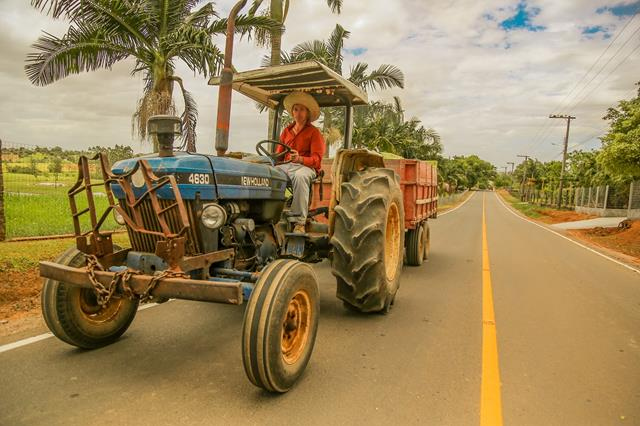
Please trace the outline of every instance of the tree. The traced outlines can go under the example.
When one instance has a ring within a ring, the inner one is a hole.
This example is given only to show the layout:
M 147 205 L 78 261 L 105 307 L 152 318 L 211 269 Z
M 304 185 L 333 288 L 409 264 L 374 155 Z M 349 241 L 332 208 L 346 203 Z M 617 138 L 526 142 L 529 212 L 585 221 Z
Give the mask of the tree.
M 607 113 L 603 119 L 610 121 L 610 130 L 602 139 L 603 147 L 597 158 L 598 163 L 602 165 L 605 171 L 611 175 L 614 180 L 621 182 L 628 182 L 640 178 L 640 87 L 637 96 L 630 100 L 623 100 L 618 103 L 618 108 L 609 108 Z
M 128 146 L 115 144 L 115 147 L 104 147 L 100 146 L 90 147 L 88 150 L 96 154 L 102 152 L 106 154 L 110 164 L 114 163 L 121 160 L 131 158 L 134 156 L 132 148 Z
M 48 166 L 49 172 L 54 174 L 55 180 L 55 186 L 57 187 L 58 176 L 62 171 L 62 161 L 61 157 L 59 157 L 55 156 L 52 161 Z
M 37 162 L 35 156 L 32 155 L 29 160 L 29 164 L 28 168 L 29 174 L 33 175 L 36 180 L 39 174 L 39 171 L 37 167 Z
M 443 149 L 440 137 L 433 128 L 425 128 L 417 118 L 413 118 L 408 121 L 404 120 L 404 112 L 399 98 L 395 96 L 393 105 L 381 102 L 374 102 L 366 106 L 357 107 L 354 116 L 353 143 L 354 147 L 362 147 L 381 152 L 390 152 L 406 158 L 414 158 L 426 160 L 438 160 Z
M 283 30 L 288 13 L 290 4 L 290 0 L 269 0 L 269 7 L 263 11 L 262 16 L 268 16 L 274 21 L 280 24 L 280 27 L 275 27 L 271 29 L 257 28 L 255 32 L 256 40 L 258 45 L 264 47 L 270 47 L 269 61 L 268 65 L 273 66 L 281 64 L 281 46 Z M 327 6 L 335 13 L 341 13 L 342 0 L 326 0 Z M 249 16 L 256 16 L 256 14 L 264 2 L 264 0 L 254 0 L 252 6 L 249 11 Z M 274 120 L 274 112 L 270 110 L 269 117 L 268 138 L 271 137 Z
M 226 19 L 219 19 L 211 2 L 193 10 L 199 1 L 193 0 L 141 0 L 133 1 L 111 0 L 31 0 L 32 5 L 56 18 L 64 18 L 70 20 L 70 27 L 65 35 L 58 37 L 45 32 L 32 47 L 36 50 L 27 56 L 26 74 L 33 84 L 43 86 L 73 74 L 104 68 L 109 69 L 118 62 L 131 57 L 137 61 L 131 75 L 142 73 L 145 84 L 144 92 L 133 116 L 133 125 L 141 139 L 146 138 L 146 120 L 154 114 L 175 114 L 173 92 L 176 82 L 180 89 L 185 107 L 182 115 L 183 141 L 188 151 L 195 151 L 197 114 L 196 103 L 191 95 L 185 88 L 181 78 L 174 73 L 177 59 L 183 61 L 193 72 L 207 77 L 218 72 L 221 66 L 223 54 L 213 42 L 212 37 L 226 32 Z M 236 29 L 241 32 L 278 29 L 281 25 L 268 18 L 257 16 L 239 16 L 236 22 Z
M 304 42 L 296 45 L 288 55 L 283 54 L 281 60 L 285 63 L 313 60 L 320 62 L 339 74 L 343 75 L 343 49 L 345 40 L 350 36 L 350 32 L 344 29 L 341 25 L 337 24 L 327 40 L 317 40 Z M 347 79 L 366 92 L 378 89 L 385 89 L 395 87 L 404 88 L 404 76 L 401 70 L 393 65 L 384 64 L 373 70 L 369 71 L 369 65 L 360 61 L 355 66 L 351 67 Z M 324 108 L 323 113 L 323 132 L 325 136 L 329 135 L 333 126 L 334 115 L 340 121 L 344 120 L 342 116 L 343 108 Z M 329 144 L 327 144 L 325 156 L 329 155 Z

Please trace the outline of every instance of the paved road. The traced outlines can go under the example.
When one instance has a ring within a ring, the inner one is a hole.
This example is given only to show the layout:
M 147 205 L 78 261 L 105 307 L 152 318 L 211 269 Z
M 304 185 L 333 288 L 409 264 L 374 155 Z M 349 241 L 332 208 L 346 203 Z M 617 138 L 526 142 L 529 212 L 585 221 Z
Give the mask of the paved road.
M 586 250 L 511 214 L 492 193 L 476 193 L 464 206 L 432 222 L 432 256 L 421 268 L 406 267 L 395 307 L 389 315 L 362 316 L 346 311 L 334 296 L 334 281 L 326 263 L 316 266 L 321 283 L 321 323 L 313 357 L 302 382 L 286 395 L 272 396 L 253 387 L 244 377 L 240 356 L 241 307 L 175 301 L 140 312 L 127 334 L 113 346 L 85 353 L 52 338 L 0 354 L 0 424 L 155 424 L 275 424 L 279 425 L 396 424 L 477 425 L 480 421 L 480 393 L 482 378 L 482 213 L 484 197 L 494 303 L 504 424 L 521 425 L 567 425 L 640 424 L 640 275 Z

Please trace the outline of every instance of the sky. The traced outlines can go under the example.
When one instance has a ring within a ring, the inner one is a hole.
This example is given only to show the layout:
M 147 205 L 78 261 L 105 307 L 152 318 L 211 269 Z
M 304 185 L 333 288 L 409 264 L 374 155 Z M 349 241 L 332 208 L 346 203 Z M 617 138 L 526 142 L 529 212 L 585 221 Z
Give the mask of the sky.
M 543 161 L 560 160 L 566 120 L 548 119 L 549 114 L 571 114 L 578 118 L 571 123 L 569 150 L 599 148 L 599 138 L 608 126 L 602 119 L 608 108 L 634 95 L 634 85 L 640 78 L 640 0 L 452 0 L 345 1 L 341 15 L 331 13 L 324 0 L 292 0 L 282 46 L 287 51 L 300 42 L 327 38 L 337 22 L 351 32 L 344 49 L 344 71 L 358 62 L 367 62 L 373 69 L 382 64 L 394 64 L 405 73 L 405 88 L 371 92 L 369 99 L 390 101 L 394 95 L 401 97 L 406 117 L 415 117 L 441 134 L 445 156 L 477 154 L 500 169 L 508 163 L 522 160 L 517 155 L 528 155 Z M 5 146 L 21 144 L 79 149 L 94 146 L 130 145 L 136 153 L 150 150 L 131 134 L 131 116 L 142 93 L 141 78 L 129 76 L 134 62 L 126 59 L 111 69 L 71 76 L 44 87 L 32 86 L 24 72 L 25 59 L 42 30 L 61 36 L 68 27 L 68 22 L 52 20 L 31 7 L 28 0 L 1 0 L 0 11 L 0 136 Z M 177 71 L 197 101 L 199 111 L 197 151 L 213 154 L 218 88 L 206 85 L 207 79 L 178 64 Z M 259 114 L 252 101 L 234 92 L 231 117 L 230 150 L 251 151 L 256 142 L 266 137 L 267 113 Z M 240 70 L 256 69 L 267 51 L 245 40 L 236 40 L 233 64 Z M 214 4 L 221 15 L 226 15 L 235 1 L 221 0 Z

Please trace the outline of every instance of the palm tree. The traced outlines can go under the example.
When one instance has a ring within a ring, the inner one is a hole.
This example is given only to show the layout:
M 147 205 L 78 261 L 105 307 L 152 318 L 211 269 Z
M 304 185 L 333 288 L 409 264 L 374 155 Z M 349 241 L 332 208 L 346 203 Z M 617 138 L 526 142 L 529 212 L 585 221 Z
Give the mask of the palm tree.
M 433 128 L 425 128 L 417 118 L 413 118 L 407 121 L 404 118 L 404 113 L 399 97 L 394 97 L 393 105 L 382 102 L 373 102 L 366 106 L 358 107 L 354 116 L 354 122 L 353 141 L 354 147 L 362 147 L 381 152 L 390 152 L 406 158 L 414 158 L 426 160 L 434 160 L 439 158 L 443 148 L 440 136 Z
M 343 49 L 345 40 L 350 36 L 350 32 L 344 29 L 341 25 L 337 24 L 327 40 L 317 40 L 301 43 L 295 46 L 289 55 L 281 54 L 282 61 L 295 62 L 309 60 L 316 60 L 341 75 L 343 74 Z M 366 92 L 379 89 L 385 89 L 395 87 L 404 88 L 404 76 L 401 70 L 394 65 L 384 64 L 373 70 L 369 71 L 369 65 L 360 61 L 350 69 L 347 79 Z M 340 114 L 341 109 L 325 108 L 323 112 L 323 132 L 326 136 L 331 134 L 334 113 Z M 325 156 L 329 154 L 329 144 L 327 144 Z
M 70 20 L 70 26 L 65 36 L 59 37 L 45 32 L 33 46 L 35 52 L 28 54 L 25 68 L 27 76 L 33 84 L 43 86 L 73 74 L 104 68 L 110 69 L 114 64 L 128 58 L 135 58 L 135 66 L 130 74 L 142 73 L 145 82 L 144 93 L 138 104 L 132 119 L 133 128 L 143 140 L 146 136 L 146 121 L 152 114 L 175 114 L 173 95 L 175 83 L 179 86 L 185 106 L 182 116 L 183 142 L 188 151 L 195 152 L 197 113 L 196 104 L 190 93 L 185 89 L 182 79 L 175 74 L 175 64 L 178 59 L 185 63 L 193 72 L 207 77 L 218 72 L 222 64 L 223 54 L 213 42 L 212 37 L 226 32 L 227 19 L 218 17 L 211 3 L 194 10 L 199 0 L 31 0 L 32 5 L 56 18 L 64 18 Z M 270 31 L 282 26 L 265 16 L 239 16 L 236 21 L 236 31 L 243 33 L 259 30 Z
M 269 66 L 273 66 L 281 64 L 281 46 L 283 30 L 290 6 L 290 0 L 269 0 L 269 7 L 263 12 L 263 16 L 268 16 L 273 20 L 281 24 L 281 28 L 274 28 L 270 30 L 259 29 L 255 32 L 257 44 L 263 47 L 270 47 Z M 341 11 L 343 0 L 325 0 L 331 11 L 339 14 Z M 249 11 L 249 16 L 254 16 L 265 0 L 253 0 L 253 4 Z M 272 128 L 274 123 L 274 112 L 270 110 L 269 119 L 268 137 L 270 137 Z

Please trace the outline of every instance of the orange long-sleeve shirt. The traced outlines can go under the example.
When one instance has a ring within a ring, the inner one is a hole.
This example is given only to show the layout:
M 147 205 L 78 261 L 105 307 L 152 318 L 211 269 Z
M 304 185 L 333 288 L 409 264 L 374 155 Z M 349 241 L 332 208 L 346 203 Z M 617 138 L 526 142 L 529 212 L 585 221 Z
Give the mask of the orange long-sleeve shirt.
M 297 151 L 302 159 L 302 164 L 306 166 L 315 169 L 317 173 L 321 168 L 321 163 L 325 150 L 325 142 L 321 133 L 318 129 L 309 123 L 295 136 L 293 132 L 294 122 L 285 128 L 280 135 L 280 141 L 286 145 Z M 282 152 L 285 148 L 278 146 L 275 152 Z M 284 160 L 290 160 L 288 154 Z

